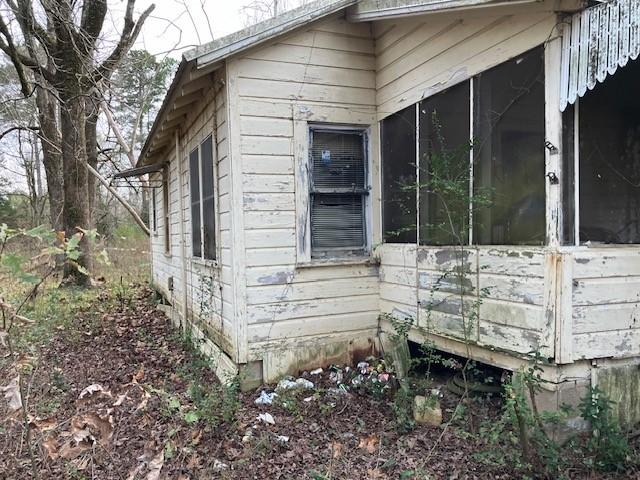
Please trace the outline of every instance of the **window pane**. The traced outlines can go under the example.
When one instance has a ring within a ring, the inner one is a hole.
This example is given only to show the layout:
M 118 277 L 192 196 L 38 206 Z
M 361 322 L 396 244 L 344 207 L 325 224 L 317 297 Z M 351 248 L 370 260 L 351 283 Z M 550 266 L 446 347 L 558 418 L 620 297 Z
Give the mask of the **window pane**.
M 204 258 L 209 259 L 216 259 L 215 230 L 214 192 L 214 176 L 213 161 L 212 138 L 210 135 L 201 145 L 202 179 L 202 192 L 204 232 Z
M 640 99 L 636 93 L 640 84 L 640 61 L 632 61 L 579 100 L 579 148 L 580 242 L 640 243 Z
M 201 228 L 200 205 L 200 192 L 199 177 L 198 154 L 198 149 L 192 151 L 189 157 L 190 183 L 191 205 L 192 244 L 193 257 L 202 257 L 201 246 Z
M 474 97 L 475 103 L 474 150 L 476 157 L 474 180 L 477 194 L 487 193 L 490 198 L 491 206 L 474 212 L 474 231 L 475 241 L 480 244 L 545 244 L 545 215 L 544 88 L 544 49 L 540 47 L 479 75 L 475 78 Z
M 364 188 L 366 183 L 365 174 L 365 153 L 363 147 L 363 135 L 358 132 L 334 132 L 312 131 L 312 146 L 311 150 L 313 175 L 313 189 L 332 188 Z
M 152 201 L 151 199 L 152 207 L 152 230 L 155 232 L 157 229 L 157 207 L 156 188 L 152 186 L 151 188 L 152 194 Z
M 464 82 L 422 101 L 420 105 L 419 137 L 420 159 L 420 243 L 424 245 L 455 245 L 468 242 L 470 163 L 470 87 L 469 82 Z
M 394 243 L 413 243 L 417 242 L 416 227 L 416 218 L 417 214 L 416 201 L 416 108 L 414 104 L 384 119 L 381 123 L 381 129 L 383 217 L 383 238 L 385 242 Z
M 329 250 L 333 249 L 348 250 L 356 250 L 365 248 L 364 209 L 363 195 L 359 194 L 312 194 L 311 201 L 312 250 Z

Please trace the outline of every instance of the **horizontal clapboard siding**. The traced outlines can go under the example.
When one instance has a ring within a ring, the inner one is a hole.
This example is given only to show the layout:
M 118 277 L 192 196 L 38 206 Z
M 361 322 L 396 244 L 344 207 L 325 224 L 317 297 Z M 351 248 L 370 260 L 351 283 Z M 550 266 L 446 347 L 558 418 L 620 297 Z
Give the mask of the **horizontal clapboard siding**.
M 574 358 L 626 357 L 640 354 L 640 249 L 629 247 L 593 247 L 588 249 L 576 248 L 573 252 L 573 290 L 572 294 L 573 310 Z
M 246 259 L 246 294 L 249 349 L 254 352 L 260 350 L 258 344 L 271 344 L 279 339 L 320 336 L 376 328 L 379 309 L 377 268 L 364 266 L 344 266 L 301 268 L 296 267 L 296 208 L 295 191 L 297 184 L 294 172 L 294 107 L 299 103 L 322 106 L 325 121 L 330 123 L 348 108 L 373 110 L 375 106 L 375 62 L 373 38 L 369 24 L 348 24 L 343 18 L 331 17 L 279 39 L 273 44 L 251 50 L 234 60 L 230 68 L 237 83 L 242 177 L 243 206 L 235 214 L 244 215 Z
M 547 352 L 548 348 L 541 343 L 545 335 L 545 320 L 543 312 L 544 282 L 544 253 L 542 249 L 529 249 L 514 247 L 474 247 L 466 249 L 463 262 L 468 273 L 464 279 L 464 296 L 460 296 L 459 280 L 454 272 L 461 263 L 459 251 L 453 248 L 439 247 L 417 247 L 409 245 L 387 244 L 380 247 L 380 295 L 382 311 L 401 319 L 407 317 L 416 321 L 419 328 L 431 333 L 463 341 L 465 337 L 474 342 L 487 347 L 515 352 L 521 354 L 540 347 Z M 462 318 L 462 305 L 468 313 L 480 301 L 479 316 L 471 325 L 469 318 Z
M 186 288 L 188 315 L 198 323 L 198 327 L 231 356 L 235 355 L 235 331 L 231 266 L 232 246 L 230 239 L 231 218 L 230 191 L 230 164 L 226 96 L 226 91 L 224 86 L 215 90 L 211 88 L 203 99 L 199 110 L 186 119 L 184 132 L 181 137 L 182 155 L 179 169 L 174 148 L 168 149 L 170 178 L 171 255 L 165 255 L 163 238 L 164 218 L 162 211 L 162 195 L 159 189 L 156 195 L 156 203 L 158 223 L 157 234 L 153 235 L 151 241 L 153 253 L 153 283 L 175 306 L 176 311 L 180 312 L 183 293 Z M 215 129 L 216 143 L 217 182 L 214 186 L 217 196 L 217 268 L 192 259 L 191 238 L 191 217 L 188 154 Z M 186 286 L 181 281 L 180 215 L 179 182 L 182 181 L 184 230 L 184 238 L 186 254 Z M 168 292 L 168 277 L 173 277 L 174 291 Z M 224 72 L 217 72 L 216 79 L 224 78 Z

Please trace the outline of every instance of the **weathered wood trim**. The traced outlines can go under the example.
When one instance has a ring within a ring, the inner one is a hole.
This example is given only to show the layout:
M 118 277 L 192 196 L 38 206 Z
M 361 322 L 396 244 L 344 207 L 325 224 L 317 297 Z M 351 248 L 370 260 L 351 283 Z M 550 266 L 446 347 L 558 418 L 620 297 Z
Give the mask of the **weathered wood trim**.
M 562 169 L 562 115 L 559 108 L 560 96 L 560 79 L 562 38 L 554 32 L 556 36 L 547 42 L 545 48 L 545 136 L 547 144 L 545 151 L 545 171 L 546 179 L 545 183 L 546 203 L 546 236 L 547 244 L 552 247 L 558 246 L 562 238 L 562 180 L 563 176 Z M 553 176 L 558 179 L 555 184 L 552 180 Z
M 296 233 L 296 263 L 301 264 L 311 262 L 310 214 L 309 193 L 310 189 L 309 168 L 309 128 L 306 120 L 301 117 L 300 112 L 301 106 L 293 105 L 293 128 L 295 185 Z
M 187 284 L 186 261 L 186 257 L 185 234 L 184 230 L 185 226 L 184 211 L 183 177 L 182 166 L 182 155 L 179 128 L 175 134 L 175 150 L 176 172 L 178 186 L 179 206 L 179 220 L 180 224 L 179 228 L 180 236 L 179 244 L 180 252 L 180 266 L 181 292 L 182 322 L 186 322 L 187 318 Z
M 236 331 L 236 363 L 246 363 L 248 352 L 248 328 L 246 312 L 247 293 L 246 288 L 246 262 L 245 239 L 243 181 L 241 146 L 240 113 L 238 104 L 240 100 L 238 85 L 237 66 L 235 60 L 227 61 L 226 70 L 227 99 L 226 103 L 227 113 L 229 153 L 231 164 L 230 173 L 231 221 L 233 289 L 234 309 L 234 323 Z
M 558 288 L 556 321 L 555 350 L 555 361 L 559 364 L 565 364 L 572 363 L 573 358 L 573 259 L 571 254 L 563 253 L 560 257 L 557 274 Z

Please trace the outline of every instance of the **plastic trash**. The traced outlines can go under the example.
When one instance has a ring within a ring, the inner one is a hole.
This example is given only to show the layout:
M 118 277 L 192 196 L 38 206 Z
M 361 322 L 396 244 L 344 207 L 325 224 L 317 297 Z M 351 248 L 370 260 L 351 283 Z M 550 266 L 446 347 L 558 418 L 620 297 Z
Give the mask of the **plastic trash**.
M 318 375 L 322 373 L 323 371 L 323 369 L 321 368 L 317 368 L 317 369 L 310 371 L 310 375 Z
M 279 435 L 276 438 L 277 442 L 283 444 L 287 443 L 288 442 L 290 438 L 289 436 Z
M 270 393 L 269 393 L 264 390 L 262 390 L 259 397 L 253 402 L 257 405 L 272 405 L 274 398 L 278 396 L 276 392 Z
M 293 389 L 314 389 L 314 383 L 306 379 L 302 378 L 298 378 L 298 379 L 294 381 L 289 379 L 282 379 L 276 387 L 276 391 L 279 391 Z
M 262 413 L 257 416 L 258 420 L 265 423 L 273 425 L 275 425 L 275 420 L 273 416 L 271 414 L 267 413 Z

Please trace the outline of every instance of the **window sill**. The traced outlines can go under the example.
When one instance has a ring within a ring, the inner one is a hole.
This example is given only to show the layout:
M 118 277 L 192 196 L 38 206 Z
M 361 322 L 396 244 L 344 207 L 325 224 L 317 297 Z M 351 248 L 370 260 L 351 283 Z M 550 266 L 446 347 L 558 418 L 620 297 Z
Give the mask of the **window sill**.
M 377 259 L 371 256 L 360 256 L 362 257 L 342 258 L 314 259 L 308 262 L 301 262 L 296 264 L 296 269 L 316 268 L 323 267 L 353 266 L 377 266 L 379 263 Z
M 211 260 L 199 258 L 195 258 L 193 257 L 189 260 L 191 260 L 191 264 L 194 266 L 205 268 L 216 268 L 220 265 L 219 264 L 217 260 Z

